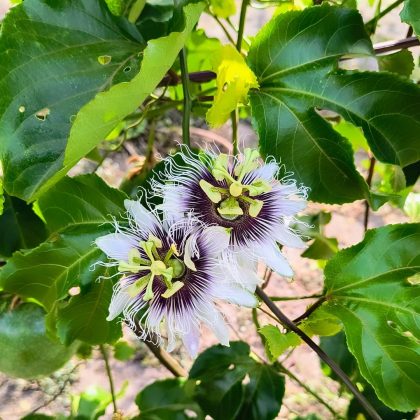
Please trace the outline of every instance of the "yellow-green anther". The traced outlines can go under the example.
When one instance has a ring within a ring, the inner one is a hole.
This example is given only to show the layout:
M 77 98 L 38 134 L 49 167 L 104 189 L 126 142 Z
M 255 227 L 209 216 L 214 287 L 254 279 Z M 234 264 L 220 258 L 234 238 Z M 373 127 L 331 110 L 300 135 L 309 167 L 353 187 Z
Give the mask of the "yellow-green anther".
M 166 290 L 161 296 L 165 298 L 168 298 L 172 296 L 180 290 L 184 285 L 184 283 L 180 281 L 177 281 L 173 283 L 171 287 Z
M 163 245 L 161 240 L 155 236 L 151 234 L 149 234 L 148 241 L 153 242 L 156 248 L 162 248 Z
M 140 241 L 140 246 L 143 248 L 147 255 L 150 261 L 153 262 L 155 258 L 154 257 L 153 253 L 153 249 L 155 246 L 153 242 L 151 241 Z
M 165 272 L 167 267 L 166 266 L 163 261 L 153 261 L 150 267 L 150 269 L 153 275 L 161 275 Z
M 153 290 L 153 285 L 154 275 L 152 274 L 148 283 L 147 286 L 145 294 L 143 298 L 144 301 L 148 301 L 152 299 L 153 299 L 154 295 Z
M 217 210 L 218 210 L 219 214 L 229 216 L 238 216 L 243 215 L 243 211 L 241 207 L 239 205 L 237 200 L 233 197 L 229 197 L 229 198 L 221 202 L 221 203 Z
M 140 293 L 143 291 L 143 290 L 147 285 L 152 275 L 148 274 L 144 276 L 137 280 L 131 285 L 126 289 L 126 293 L 131 297 L 135 297 Z
M 226 171 L 227 173 L 228 159 L 228 155 L 222 153 L 217 156 L 213 163 L 213 167 L 212 171 L 213 175 L 218 181 L 222 181 L 225 177 Z
M 200 180 L 199 184 L 201 188 L 205 193 L 210 200 L 214 203 L 218 203 L 222 200 L 222 196 L 220 192 L 215 189 L 211 184 L 204 180 Z
M 239 182 L 235 182 L 230 185 L 229 190 L 230 194 L 234 197 L 238 197 L 242 194 L 243 188 L 243 187 Z
M 118 267 L 118 271 L 122 272 L 126 272 L 137 273 L 140 271 L 150 270 L 150 266 L 142 266 L 138 264 L 131 264 L 124 261 L 120 261 Z
M 248 173 L 258 168 L 258 159 L 260 155 L 258 151 L 254 149 L 246 148 L 244 151 L 244 158 L 242 162 L 238 165 L 236 167 L 234 171 L 235 175 L 238 177 L 238 181 L 241 182 L 244 176 Z
M 266 193 L 271 191 L 272 187 L 268 182 L 262 179 L 257 179 L 251 184 L 246 186 L 246 188 L 249 192 L 250 197 L 251 196 L 256 196 L 261 194 Z
M 263 206 L 263 201 L 259 200 L 253 200 L 249 207 L 249 213 L 251 217 L 257 217 L 261 210 Z

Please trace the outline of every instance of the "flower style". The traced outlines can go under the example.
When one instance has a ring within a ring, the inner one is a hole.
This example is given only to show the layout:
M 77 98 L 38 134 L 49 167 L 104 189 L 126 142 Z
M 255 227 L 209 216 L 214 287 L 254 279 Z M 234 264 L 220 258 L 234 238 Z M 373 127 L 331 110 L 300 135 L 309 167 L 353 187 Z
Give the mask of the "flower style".
M 222 345 L 229 345 L 229 336 L 227 327 L 223 317 L 215 305 L 215 301 L 219 299 L 252 308 L 257 302 L 253 292 L 255 288 L 255 274 L 242 272 L 249 281 L 247 289 L 230 280 L 221 266 L 222 260 L 218 258 L 229 245 L 229 236 L 225 228 L 217 227 L 203 227 L 189 216 L 175 223 L 169 221 L 161 222 L 155 212 L 148 210 L 137 201 L 125 200 L 129 226 L 125 227 L 116 224 L 116 232 L 96 239 L 96 244 L 112 260 L 104 265 L 117 266 L 122 276 L 115 286 L 107 320 L 113 320 L 122 313 L 129 326 L 138 333 L 140 339 L 150 339 L 154 334 L 162 341 L 161 329 L 165 326 L 168 351 L 174 350 L 177 336 L 181 338 L 191 356 L 195 356 L 198 350 L 201 322 L 211 328 Z M 237 263 L 231 259 L 230 264 Z
M 241 253 L 255 260 L 261 258 L 271 268 L 278 273 L 287 276 L 293 276 L 293 271 L 276 243 L 291 247 L 302 248 L 306 246 L 301 239 L 289 226 L 295 214 L 306 207 L 306 188 L 297 186 L 295 181 L 286 177 L 278 182 L 279 165 L 273 160 L 262 163 L 258 151 L 246 148 L 243 155 L 234 157 L 223 154 L 201 154 L 197 157 L 187 147 L 183 147 L 180 154 L 184 163 L 180 164 L 178 159 L 172 157 L 168 158 L 163 180 L 154 181 L 152 187 L 163 199 L 163 203 L 160 207 L 166 216 L 181 219 L 190 211 L 207 226 L 219 226 L 231 230 L 230 249 L 237 253 Z

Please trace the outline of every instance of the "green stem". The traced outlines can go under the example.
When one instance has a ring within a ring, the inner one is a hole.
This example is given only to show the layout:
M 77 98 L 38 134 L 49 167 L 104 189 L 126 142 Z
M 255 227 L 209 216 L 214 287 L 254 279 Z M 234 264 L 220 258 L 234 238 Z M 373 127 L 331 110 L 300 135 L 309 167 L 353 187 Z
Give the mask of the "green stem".
M 114 384 L 112 374 L 109 363 L 107 350 L 106 349 L 103 345 L 100 345 L 100 350 L 102 354 L 105 364 L 106 372 L 108 377 L 113 407 L 114 412 L 115 414 L 118 410 L 117 409 L 115 393 Z
M 238 114 L 237 109 L 231 112 L 232 136 L 233 152 L 233 154 L 236 155 L 238 154 Z
M 280 363 L 275 363 L 274 367 L 275 365 L 279 370 L 288 376 L 308 393 L 311 395 L 321 404 L 333 415 L 335 419 L 343 419 L 343 417 L 338 413 L 322 398 L 314 391 L 306 385 L 290 371 Z
M 336 362 L 332 359 L 304 332 L 275 305 L 260 287 L 257 286 L 256 293 L 267 306 L 285 328 L 297 334 L 332 370 L 342 381 L 348 388 L 373 420 L 382 420 L 370 403 L 361 393 L 346 374 Z
M 146 161 L 149 162 L 152 160 L 153 154 L 153 150 L 155 138 L 155 129 L 156 125 L 154 119 L 151 119 L 149 125 L 149 131 L 147 147 L 146 156 Z
M 230 42 L 234 45 L 235 45 L 235 42 L 233 38 L 221 21 L 218 17 L 212 14 L 211 16 L 214 18 L 221 28 Z
M 242 45 L 246 16 L 247 8 L 249 4 L 249 0 L 243 0 L 242 3 L 241 7 L 239 23 L 238 30 L 238 35 L 237 39 L 236 48 L 241 53 Z
M 190 146 L 190 120 L 191 108 L 192 102 L 189 89 L 189 80 L 187 62 L 186 55 L 186 51 L 184 47 L 179 54 L 181 71 L 181 75 L 183 91 L 183 110 L 182 127 L 182 131 L 183 143 L 188 146 Z
M 405 0 L 396 0 L 396 1 L 386 8 L 381 12 L 377 13 L 374 17 L 365 24 L 366 27 L 374 30 L 378 21 L 387 14 L 401 4 Z

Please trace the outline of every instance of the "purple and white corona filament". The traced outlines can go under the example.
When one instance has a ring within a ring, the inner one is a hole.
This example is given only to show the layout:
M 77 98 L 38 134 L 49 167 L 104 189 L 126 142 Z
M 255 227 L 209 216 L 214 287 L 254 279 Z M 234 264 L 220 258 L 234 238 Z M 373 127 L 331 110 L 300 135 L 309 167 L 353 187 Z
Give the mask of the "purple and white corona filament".
M 223 154 L 215 155 L 208 153 L 195 156 L 187 147 L 183 147 L 180 156 L 185 163 L 181 164 L 173 157 L 168 157 L 164 179 L 153 183 L 152 187 L 163 199 L 163 203 L 160 207 L 166 216 L 181 219 L 190 212 L 207 226 L 220 226 L 230 230 L 230 250 L 255 260 L 261 259 L 277 273 L 287 276 L 293 276 L 293 271 L 279 249 L 278 244 L 299 248 L 305 247 L 304 241 L 289 226 L 295 215 L 306 207 L 306 188 L 297 186 L 295 181 L 287 177 L 278 182 L 279 165 L 273 160 L 262 163 L 258 151 L 246 148 L 243 155 L 234 157 Z
M 116 224 L 116 232 L 96 239 L 96 244 L 112 260 L 105 265 L 118 267 L 121 277 L 114 287 L 114 292 L 109 310 L 108 320 L 112 320 L 122 314 L 130 327 L 138 333 L 140 339 L 148 339 L 155 334 L 162 341 L 162 328 L 167 338 L 167 347 L 169 352 L 174 348 L 177 337 L 181 338 L 189 353 L 193 356 L 197 354 L 200 334 L 200 326 L 203 322 L 211 329 L 222 344 L 229 345 L 229 336 L 227 327 L 223 317 L 214 303 L 220 299 L 243 306 L 252 307 L 258 302 L 253 294 L 255 283 L 252 272 L 244 273 L 250 280 L 250 288 L 245 288 L 230 280 L 221 266 L 220 256 L 229 245 L 229 236 L 225 228 L 217 227 L 202 227 L 200 223 L 188 216 L 174 223 L 167 220 L 162 223 L 156 213 L 148 210 L 137 201 L 125 200 L 128 219 L 128 227 L 122 227 Z

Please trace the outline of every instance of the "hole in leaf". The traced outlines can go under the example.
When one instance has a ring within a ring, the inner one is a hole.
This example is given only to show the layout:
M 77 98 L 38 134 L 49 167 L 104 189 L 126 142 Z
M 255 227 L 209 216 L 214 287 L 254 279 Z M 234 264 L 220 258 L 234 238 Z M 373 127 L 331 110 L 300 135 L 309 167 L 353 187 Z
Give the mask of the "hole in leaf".
M 393 321 L 388 320 L 387 322 L 388 326 L 389 326 L 394 329 L 398 329 L 398 325 Z
M 226 82 L 225 82 L 222 89 L 224 93 L 226 91 L 228 87 L 228 83 Z
M 48 108 L 44 108 L 37 112 L 36 113 L 35 115 L 37 119 L 41 121 L 45 121 L 47 117 L 50 113 L 50 109 Z
M 246 374 L 246 375 L 242 381 L 242 384 L 245 385 L 249 384 L 250 382 L 250 378 L 248 374 Z
M 68 290 L 68 294 L 71 296 L 75 296 L 79 295 L 81 290 L 80 287 L 76 286 L 78 287 L 73 287 Z
M 112 56 L 106 55 L 102 55 L 98 57 L 98 62 L 102 65 L 106 65 L 110 63 L 112 59 Z
M 21 105 L 23 106 L 20 106 L 18 110 L 19 110 L 20 113 L 24 113 L 26 109 L 25 106 Z
M 129 66 L 126 67 L 122 70 L 126 73 L 130 72 L 131 71 L 131 67 Z
M 235 369 L 235 365 L 234 364 L 230 364 L 228 368 L 228 370 L 232 371 L 233 370 Z
M 188 418 L 197 418 L 197 414 L 193 411 L 189 409 L 185 409 L 184 412 L 185 416 Z

